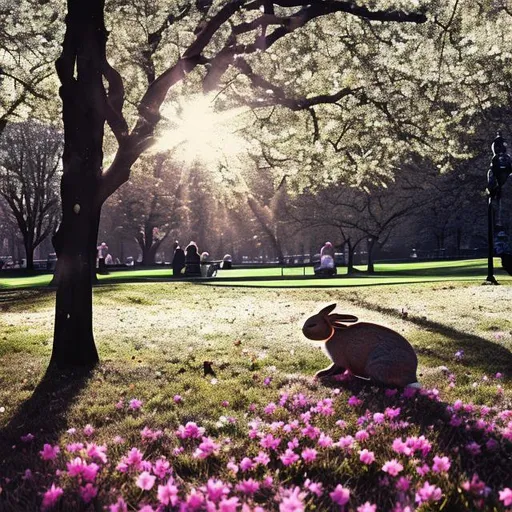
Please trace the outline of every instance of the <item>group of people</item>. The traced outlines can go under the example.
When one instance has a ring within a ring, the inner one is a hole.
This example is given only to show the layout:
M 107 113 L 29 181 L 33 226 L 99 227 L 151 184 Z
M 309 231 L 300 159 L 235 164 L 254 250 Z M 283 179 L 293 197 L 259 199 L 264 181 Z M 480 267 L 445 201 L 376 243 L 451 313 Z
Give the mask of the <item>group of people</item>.
M 192 240 L 185 249 L 182 249 L 178 241 L 173 244 L 174 252 L 172 263 L 173 276 L 177 277 L 183 275 L 189 277 L 210 277 L 214 276 L 219 268 L 227 269 L 231 267 L 231 257 L 229 254 L 224 256 L 222 263 L 208 261 L 210 256 L 208 252 L 203 252 L 200 254 L 197 244 Z

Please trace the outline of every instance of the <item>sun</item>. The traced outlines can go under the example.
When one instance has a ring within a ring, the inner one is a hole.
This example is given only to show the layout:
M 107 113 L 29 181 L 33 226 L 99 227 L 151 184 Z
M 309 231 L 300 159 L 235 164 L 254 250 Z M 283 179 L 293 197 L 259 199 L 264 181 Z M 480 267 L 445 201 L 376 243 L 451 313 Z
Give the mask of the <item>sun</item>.
M 166 150 L 171 150 L 176 158 L 189 164 L 200 163 L 212 166 L 225 165 L 234 159 L 238 159 L 247 149 L 247 143 L 238 133 L 247 122 L 244 115 L 249 110 L 244 107 L 221 111 L 215 109 L 215 94 L 198 94 L 179 101 L 169 103 L 163 108 L 162 113 L 164 129 L 160 133 L 155 149 L 159 151 Z

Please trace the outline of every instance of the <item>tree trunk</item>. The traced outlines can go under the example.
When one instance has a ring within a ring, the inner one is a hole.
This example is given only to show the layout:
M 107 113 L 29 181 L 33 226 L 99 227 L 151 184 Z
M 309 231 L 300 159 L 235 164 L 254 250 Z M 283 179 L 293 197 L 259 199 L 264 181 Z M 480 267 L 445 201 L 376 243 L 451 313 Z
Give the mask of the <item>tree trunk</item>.
M 29 270 L 33 270 L 34 268 L 34 250 L 33 241 L 28 237 L 24 237 L 24 243 L 26 262 L 26 269 Z
M 353 274 L 354 272 L 354 256 L 355 246 L 352 246 L 350 239 L 346 241 L 348 251 L 347 272 L 347 274 Z
M 66 32 L 62 53 L 56 64 L 58 74 L 61 81 L 60 95 L 62 99 L 65 140 L 63 159 L 63 175 L 61 183 L 62 211 L 62 222 L 53 240 L 58 259 L 56 271 L 57 292 L 53 351 L 50 364 L 61 366 L 91 366 L 98 362 L 99 358 L 94 342 L 92 322 L 92 281 L 95 270 L 97 235 L 101 206 L 98 196 L 103 156 L 102 148 L 105 119 L 105 108 L 106 96 L 103 84 L 101 67 L 105 60 L 106 33 L 103 20 L 103 0 L 68 0 L 68 14 L 66 18 Z
M 376 238 L 372 238 L 371 241 L 368 241 L 368 245 L 367 249 L 368 255 L 367 272 L 370 273 L 374 273 L 374 267 L 373 252 L 376 240 Z

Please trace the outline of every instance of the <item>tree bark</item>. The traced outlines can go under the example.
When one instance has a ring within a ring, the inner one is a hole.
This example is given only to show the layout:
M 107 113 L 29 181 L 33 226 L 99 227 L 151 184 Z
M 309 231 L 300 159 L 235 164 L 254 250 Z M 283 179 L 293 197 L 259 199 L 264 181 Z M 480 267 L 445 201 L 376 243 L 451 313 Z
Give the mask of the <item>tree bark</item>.
M 367 246 L 368 255 L 367 272 L 370 273 L 374 273 L 374 267 L 373 252 L 376 240 L 376 238 L 372 237 L 371 241 L 368 241 L 368 248 Z
M 353 274 L 354 272 L 354 256 L 355 246 L 352 245 L 350 240 L 349 238 L 346 242 L 348 251 L 347 272 L 347 274 Z
M 100 360 L 94 342 L 92 322 L 92 281 L 95 270 L 97 235 L 101 206 L 98 195 L 102 169 L 106 95 L 102 79 L 102 66 L 105 60 L 105 48 L 107 37 L 103 19 L 103 0 L 68 0 L 68 14 L 66 18 L 66 32 L 62 53 L 56 64 L 58 74 L 62 84 L 59 92 L 62 99 L 65 140 L 63 159 L 63 175 L 61 183 L 62 211 L 62 222 L 53 240 L 58 259 L 56 271 L 57 292 L 53 351 L 50 364 L 61 366 L 92 366 Z
M 33 270 L 34 268 L 33 258 L 34 254 L 34 247 L 33 242 L 34 241 L 30 240 L 29 236 L 24 236 L 24 243 L 26 262 L 26 269 L 29 270 Z

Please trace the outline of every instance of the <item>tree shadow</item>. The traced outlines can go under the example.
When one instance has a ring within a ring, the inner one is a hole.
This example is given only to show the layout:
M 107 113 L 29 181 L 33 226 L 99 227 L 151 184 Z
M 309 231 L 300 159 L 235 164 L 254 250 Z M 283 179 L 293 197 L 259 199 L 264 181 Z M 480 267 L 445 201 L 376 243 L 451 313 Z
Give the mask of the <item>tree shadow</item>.
M 47 371 L 29 399 L 20 406 L 6 426 L 0 429 L 0 465 L 4 477 L 19 474 L 29 467 L 33 459 L 33 452 L 41 450 L 44 443 L 57 444 L 61 433 L 68 427 L 67 413 L 74 400 L 87 383 L 91 376 L 93 368 L 77 368 L 65 370 L 50 367 Z M 34 436 L 33 441 L 20 439 L 28 434 Z M 16 489 L 16 480 L 12 480 L 9 485 Z
M 423 318 L 409 316 L 403 320 L 412 323 L 431 332 L 439 334 L 452 342 L 456 350 L 464 350 L 464 365 L 478 367 L 489 373 L 501 372 L 508 376 L 512 375 L 512 353 L 507 348 L 479 336 L 455 329 L 447 325 Z M 353 303 L 360 307 L 371 310 L 390 316 L 396 317 L 397 313 L 395 309 L 370 303 L 359 299 Z M 436 351 L 432 348 L 415 348 L 418 353 L 435 357 L 446 363 L 453 363 L 454 351 L 448 355 Z

